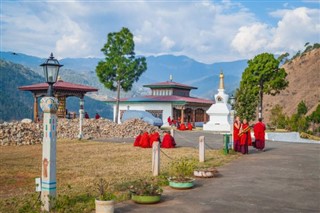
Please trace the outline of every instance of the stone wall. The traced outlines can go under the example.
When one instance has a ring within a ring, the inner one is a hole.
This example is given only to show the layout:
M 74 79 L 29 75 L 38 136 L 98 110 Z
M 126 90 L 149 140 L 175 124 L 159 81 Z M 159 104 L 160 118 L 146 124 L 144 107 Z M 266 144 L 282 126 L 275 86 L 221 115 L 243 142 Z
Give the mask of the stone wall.
M 102 139 L 117 137 L 123 138 L 134 137 L 140 133 L 140 131 L 149 131 L 155 130 L 160 131 L 158 127 L 152 126 L 145 122 L 137 119 L 129 120 L 121 124 L 117 124 L 107 119 L 84 119 L 83 126 L 83 133 L 84 139 Z M 42 143 L 42 131 L 43 133 L 42 123 L 24 122 L 6 122 L 0 125 L 0 145 L 29 145 Z M 67 119 L 58 119 L 58 127 L 57 134 L 58 138 L 69 139 L 77 139 L 79 132 L 79 119 L 73 119 L 69 120 Z

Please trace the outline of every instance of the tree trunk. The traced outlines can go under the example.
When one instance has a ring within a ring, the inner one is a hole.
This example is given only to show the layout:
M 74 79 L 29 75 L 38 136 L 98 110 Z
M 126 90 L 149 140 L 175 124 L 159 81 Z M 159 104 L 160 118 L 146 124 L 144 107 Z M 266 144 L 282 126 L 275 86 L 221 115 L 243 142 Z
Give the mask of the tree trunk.
M 115 119 L 115 123 L 118 123 L 119 107 L 120 97 L 120 81 L 117 81 L 117 91 L 116 106 L 116 110 Z
M 258 118 L 262 118 L 262 113 L 263 99 L 263 81 L 260 81 L 260 85 L 259 98 L 260 99 L 259 102 L 259 114 Z

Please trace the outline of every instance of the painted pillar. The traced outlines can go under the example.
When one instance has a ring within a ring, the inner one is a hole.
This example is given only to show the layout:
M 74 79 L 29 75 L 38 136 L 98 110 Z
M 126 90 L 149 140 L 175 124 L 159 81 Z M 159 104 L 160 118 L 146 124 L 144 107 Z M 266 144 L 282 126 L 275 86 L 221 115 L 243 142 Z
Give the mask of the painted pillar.
M 184 107 L 182 107 L 181 110 L 181 124 L 184 123 Z
M 85 97 L 81 96 L 80 101 L 79 117 L 79 133 L 78 138 L 81 140 L 83 137 L 83 126 L 84 110 L 84 98 Z
M 205 124 L 207 121 L 207 117 L 206 110 L 203 110 L 204 114 L 204 118 L 203 119 Z
M 56 142 L 57 134 L 56 136 L 57 122 L 57 118 L 56 114 L 58 107 L 58 100 L 54 97 L 43 97 L 40 102 L 40 106 L 44 114 L 43 119 L 43 139 L 42 160 L 41 191 L 42 211 L 48 211 L 54 206 L 54 202 L 52 199 L 56 197 Z
M 35 94 L 33 94 L 34 100 L 34 107 L 33 105 L 34 113 L 33 112 L 34 119 L 33 117 L 34 122 L 38 122 L 39 115 L 38 114 L 38 96 L 37 98 Z
M 153 142 L 152 149 L 152 172 L 153 176 L 158 176 L 160 173 L 160 144 L 157 140 L 156 142 Z
M 196 109 L 193 109 L 192 113 L 193 127 L 196 128 L 195 123 L 196 117 L 195 113 Z
M 205 160 L 205 143 L 204 145 L 205 141 L 205 137 L 204 136 L 200 136 L 199 139 L 199 162 L 204 162 Z

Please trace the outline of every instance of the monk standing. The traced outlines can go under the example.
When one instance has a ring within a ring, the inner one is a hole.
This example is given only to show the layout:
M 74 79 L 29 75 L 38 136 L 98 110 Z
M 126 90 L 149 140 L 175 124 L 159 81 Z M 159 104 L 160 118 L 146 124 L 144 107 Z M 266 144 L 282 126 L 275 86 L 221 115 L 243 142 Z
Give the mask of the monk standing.
M 174 139 L 171 135 L 169 131 L 165 131 L 167 132 L 164 132 L 163 140 L 161 144 L 161 148 L 175 148 L 176 144 Z
M 160 140 L 160 136 L 158 132 L 154 130 L 153 130 L 149 137 L 150 138 L 149 143 L 150 141 L 150 147 L 152 147 L 154 141 L 155 142 L 162 142 Z
M 254 132 L 256 148 L 257 149 L 261 151 L 263 151 L 263 150 L 265 146 L 265 133 L 266 127 L 264 123 L 262 122 L 262 118 L 259 118 L 259 122 L 254 125 Z
M 240 152 L 243 154 L 248 154 L 248 146 L 251 146 L 252 144 L 250 129 L 250 127 L 246 119 L 245 120 L 244 118 L 243 123 L 240 128 L 240 134 L 239 132 L 240 140 Z
M 134 145 L 135 146 L 140 146 L 140 143 L 142 135 L 142 131 L 140 131 L 139 135 L 135 138 Z
M 234 151 L 239 152 L 240 152 L 240 139 L 239 134 L 241 123 L 240 118 L 241 117 L 237 116 L 234 123 L 233 132 L 234 149 Z
M 150 140 L 148 132 L 144 132 L 142 136 L 141 135 L 140 146 L 143 148 L 151 148 L 150 145 Z

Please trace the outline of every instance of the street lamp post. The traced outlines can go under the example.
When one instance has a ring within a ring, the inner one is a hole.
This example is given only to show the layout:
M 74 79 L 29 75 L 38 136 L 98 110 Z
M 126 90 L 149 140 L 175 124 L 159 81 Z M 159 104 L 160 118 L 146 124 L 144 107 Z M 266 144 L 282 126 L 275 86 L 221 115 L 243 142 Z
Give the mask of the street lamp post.
M 54 205 L 54 199 L 56 195 L 56 143 L 57 118 L 56 114 L 58 107 L 58 100 L 54 97 L 53 93 L 54 93 L 53 85 L 57 80 L 59 69 L 64 65 L 60 65 L 57 59 L 54 58 L 52 52 L 50 56 L 42 65 L 39 65 L 43 67 L 44 75 L 45 79 L 49 86 L 48 87 L 47 96 L 43 97 L 40 102 L 40 107 L 44 113 L 43 122 L 42 164 L 41 185 L 41 191 L 42 211 L 49 211 Z
M 233 95 L 230 97 L 231 113 L 230 111 L 231 117 L 231 141 L 233 151 L 234 149 L 234 130 L 233 132 L 234 128 L 234 111 L 235 111 L 234 109 L 235 99 Z

